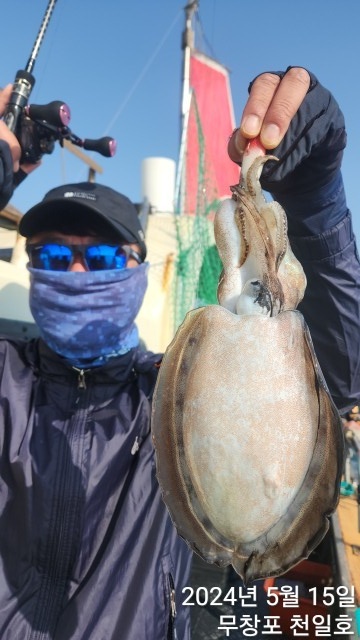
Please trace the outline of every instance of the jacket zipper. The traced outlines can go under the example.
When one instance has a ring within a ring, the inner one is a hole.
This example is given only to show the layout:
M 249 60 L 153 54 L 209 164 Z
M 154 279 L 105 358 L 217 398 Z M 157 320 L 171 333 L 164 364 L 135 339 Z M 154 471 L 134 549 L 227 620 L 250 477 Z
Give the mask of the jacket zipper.
M 131 450 L 131 454 L 134 455 L 136 454 L 140 447 L 140 444 L 138 436 L 136 436 Z
M 78 460 L 82 458 L 82 450 L 79 446 L 80 439 L 76 438 L 78 433 L 83 433 L 87 412 L 84 408 L 76 411 L 72 424 L 67 426 L 69 443 L 65 446 L 61 445 L 59 449 L 57 465 L 63 471 L 56 479 L 54 494 L 57 498 L 53 503 L 51 511 L 47 545 L 52 544 L 56 534 L 57 544 L 46 554 L 40 588 L 33 621 L 33 628 L 27 640 L 48 640 L 57 625 L 65 595 L 65 583 L 68 579 L 70 569 L 74 560 L 72 549 L 80 543 L 76 532 L 79 528 L 78 519 L 74 517 L 74 512 L 78 513 L 78 506 L 82 501 L 82 491 L 81 478 L 73 470 L 74 463 L 70 459 L 66 447 L 75 452 Z M 83 385 L 82 389 L 86 389 L 84 378 L 86 370 L 80 370 L 73 367 L 79 374 L 79 380 Z M 89 394 L 88 390 L 82 393 Z
M 175 621 L 177 613 L 176 607 L 175 588 L 173 577 L 170 572 L 168 575 L 169 588 L 170 604 L 170 613 L 168 633 L 168 640 L 176 640 L 178 638 L 175 625 Z
M 80 369 L 76 367 L 73 366 L 73 369 L 77 372 L 78 376 L 78 383 L 77 388 L 80 389 L 85 389 L 87 388 L 86 384 L 85 375 L 89 370 Z

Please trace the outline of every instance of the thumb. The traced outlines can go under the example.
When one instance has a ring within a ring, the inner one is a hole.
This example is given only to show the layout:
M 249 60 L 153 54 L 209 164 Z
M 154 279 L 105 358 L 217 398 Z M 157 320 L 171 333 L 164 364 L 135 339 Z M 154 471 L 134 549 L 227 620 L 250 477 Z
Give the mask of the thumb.
M 10 100 L 13 86 L 12 84 L 8 84 L 7 86 L 2 89 L 0 89 L 0 116 L 2 116 L 4 112 L 6 107 Z

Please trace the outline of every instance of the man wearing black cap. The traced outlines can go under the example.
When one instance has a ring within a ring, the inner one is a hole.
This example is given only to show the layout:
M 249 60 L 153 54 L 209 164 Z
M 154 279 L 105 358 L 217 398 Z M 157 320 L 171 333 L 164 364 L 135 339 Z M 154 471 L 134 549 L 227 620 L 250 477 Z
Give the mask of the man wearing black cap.
M 91 183 L 82 183 L 62 186 L 50 191 L 41 202 L 26 213 L 20 223 L 19 232 L 27 238 L 30 276 L 30 307 L 44 341 L 56 352 L 82 371 L 86 368 L 93 368 L 138 346 L 139 340 L 137 328 L 134 322 L 143 300 L 147 282 L 146 248 L 143 233 L 135 207 L 128 198 L 105 186 Z M 82 272 L 81 276 L 73 276 L 74 272 Z
M 128 198 L 100 184 L 82 183 L 55 188 L 23 216 L 19 231 L 27 238 L 30 278 L 30 306 L 42 338 L 26 344 L 0 340 L 2 379 L 0 394 L 6 404 L 0 437 L 2 441 L 0 508 L 0 637 L 4 640 L 17 638 L 67 640 L 185 640 L 189 638 L 189 608 L 182 607 L 182 588 L 188 584 L 191 552 L 177 535 L 163 503 L 156 479 L 150 428 L 150 407 L 160 356 L 141 350 L 135 320 L 145 293 L 147 281 L 146 245 L 136 209 Z
M 85 223 L 96 224 L 99 229 L 122 239 L 123 243 L 134 243 L 139 245 L 142 261 L 146 256 L 146 250 L 144 234 L 134 206 L 128 198 L 108 187 L 93 183 L 86 182 L 58 187 L 49 191 L 41 202 L 30 209 L 20 222 L 19 232 L 28 238 L 40 231 L 51 231 L 63 224 L 63 216 L 71 221 L 72 225 L 76 225 L 78 220 L 82 230 Z

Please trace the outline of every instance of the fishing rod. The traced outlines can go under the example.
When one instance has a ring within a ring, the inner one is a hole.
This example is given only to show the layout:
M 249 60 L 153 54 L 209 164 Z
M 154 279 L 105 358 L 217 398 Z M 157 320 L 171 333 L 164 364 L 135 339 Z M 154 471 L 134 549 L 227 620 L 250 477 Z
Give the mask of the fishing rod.
M 63 102 L 57 100 L 44 105 L 28 104 L 29 98 L 35 83 L 35 78 L 32 72 L 57 0 L 49 0 L 42 22 L 25 69 L 17 71 L 10 100 L 4 114 L 4 122 L 17 138 L 21 147 L 21 155 L 20 164 L 27 163 L 33 164 L 38 162 L 44 154 L 51 154 L 57 140 L 62 147 L 65 139 L 70 142 L 89 151 L 95 151 L 106 157 L 112 157 L 116 151 L 116 141 L 110 137 L 105 137 L 98 139 L 82 139 L 75 135 L 68 127 L 70 119 L 70 108 Z M 17 186 L 25 176 L 20 170 L 14 181 Z

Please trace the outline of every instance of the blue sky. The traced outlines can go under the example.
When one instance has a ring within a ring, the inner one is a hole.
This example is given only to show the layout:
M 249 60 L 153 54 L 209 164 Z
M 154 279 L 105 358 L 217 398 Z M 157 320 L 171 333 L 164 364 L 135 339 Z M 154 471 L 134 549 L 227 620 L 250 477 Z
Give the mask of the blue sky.
M 184 0 L 58 0 L 51 22 L 34 69 L 36 81 L 30 102 L 43 103 L 58 99 L 70 105 L 72 116 L 70 127 L 78 137 L 99 137 L 107 133 L 117 138 L 118 148 L 115 158 L 107 159 L 95 154 L 94 158 L 105 170 L 97 180 L 125 193 L 136 202 L 141 198 L 141 160 L 149 156 L 164 156 L 177 160 L 179 145 L 179 119 L 181 64 L 181 34 L 184 27 Z M 360 100 L 359 79 L 360 45 L 359 41 L 360 7 L 358 0 L 300 0 L 256 0 L 199 0 L 199 11 L 201 28 L 197 30 L 196 46 L 212 55 L 229 68 L 235 113 L 238 121 L 246 99 L 248 82 L 259 72 L 298 64 L 310 68 L 338 99 L 345 115 L 349 139 L 343 167 L 344 179 L 358 237 L 360 237 L 359 172 L 359 154 L 360 122 L 358 117 Z M 16 71 L 25 66 L 47 5 L 47 0 L 13 0 L 2 7 L 0 82 L 4 84 L 13 80 Z M 44 158 L 43 165 L 16 190 L 12 203 L 23 212 L 40 199 L 47 190 L 61 183 L 87 179 L 87 170 L 82 163 L 57 145 L 55 153 Z

